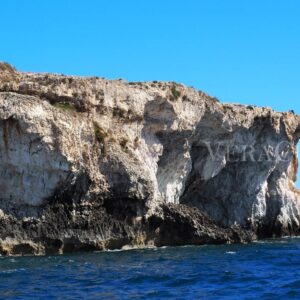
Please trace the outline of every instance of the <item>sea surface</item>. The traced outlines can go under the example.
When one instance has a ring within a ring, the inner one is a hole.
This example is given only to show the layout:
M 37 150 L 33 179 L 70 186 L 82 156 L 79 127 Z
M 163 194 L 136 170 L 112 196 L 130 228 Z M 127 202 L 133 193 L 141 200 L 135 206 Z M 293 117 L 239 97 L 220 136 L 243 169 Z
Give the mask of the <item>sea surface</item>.
M 92 253 L 79 253 L 68 255 L 33 257 L 0 257 L 0 299 L 257 299 L 300 299 L 300 238 L 268 240 L 245 245 L 193 246 L 183 247 L 170 247 L 154 249 L 102 252 Z

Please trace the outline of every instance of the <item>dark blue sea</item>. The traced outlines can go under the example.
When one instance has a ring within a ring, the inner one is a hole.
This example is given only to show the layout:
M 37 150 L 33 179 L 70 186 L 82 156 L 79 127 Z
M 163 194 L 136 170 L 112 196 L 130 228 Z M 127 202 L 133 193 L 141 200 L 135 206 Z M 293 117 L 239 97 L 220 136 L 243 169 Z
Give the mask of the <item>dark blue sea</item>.
M 89 253 L 78 253 L 70 255 L 35 257 L 0 257 L 0 299 L 257 299 L 300 299 L 300 238 L 287 239 L 268 240 L 246 245 L 193 246 L 185 247 L 170 247 L 155 249 L 120 251 Z

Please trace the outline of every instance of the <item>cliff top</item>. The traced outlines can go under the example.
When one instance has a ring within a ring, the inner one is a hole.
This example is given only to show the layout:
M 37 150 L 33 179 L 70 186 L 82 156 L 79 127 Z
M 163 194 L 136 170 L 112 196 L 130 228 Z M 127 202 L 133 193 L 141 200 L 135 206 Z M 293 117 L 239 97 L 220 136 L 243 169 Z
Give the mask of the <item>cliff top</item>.
M 132 120 L 142 118 L 145 102 L 155 99 L 166 99 L 173 107 L 179 111 L 188 102 L 190 107 L 195 107 L 188 112 L 193 123 L 200 116 L 195 110 L 203 110 L 203 105 L 218 114 L 222 114 L 240 124 L 245 123 L 247 124 L 257 116 L 272 116 L 278 118 L 283 118 L 292 121 L 292 123 L 300 123 L 300 117 L 295 115 L 293 111 L 278 113 L 267 107 L 260 107 L 252 105 L 246 105 L 222 103 L 216 98 L 212 97 L 205 93 L 179 83 L 171 82 L 152 81 L 148 82 L 128 82 L 122 79 L 110 80 L 98 77 L 90 77 L 68 76 L 61 74 L 22 72 L 17 71 L 12 65 L 2 62 L 0 65 L 0 92 L 12 92 L 24 95 L 35 96 L 45 100 L 51 104 L 58 107 L 83 113 L 112 114 L 116 117 L 124 119 L 128 118 Z

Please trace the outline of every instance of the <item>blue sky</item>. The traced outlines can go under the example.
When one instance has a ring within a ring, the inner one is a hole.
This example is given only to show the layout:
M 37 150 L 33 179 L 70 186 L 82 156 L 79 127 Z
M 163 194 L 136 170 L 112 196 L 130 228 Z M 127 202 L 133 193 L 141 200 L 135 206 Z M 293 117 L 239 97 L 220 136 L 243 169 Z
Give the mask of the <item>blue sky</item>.
M 294 110 L 300 114 L 300 30 L 300 0 L 187 0 L 183 1 L 169 0 L 134 0 L 130 1 L 62 0 L 40 1 L 6 0 L 1 3 L 0 31 L 1 35 L 0 50 L 0 59 L 12 63 L 20 70 L 64 73 L 76 75 L 95 75 L 110 78 L 122 78 L 132 81 L 159 80 L 176 81 L 203 90 L 225 102 L 235 102 L 268 106 L 280 111 Z

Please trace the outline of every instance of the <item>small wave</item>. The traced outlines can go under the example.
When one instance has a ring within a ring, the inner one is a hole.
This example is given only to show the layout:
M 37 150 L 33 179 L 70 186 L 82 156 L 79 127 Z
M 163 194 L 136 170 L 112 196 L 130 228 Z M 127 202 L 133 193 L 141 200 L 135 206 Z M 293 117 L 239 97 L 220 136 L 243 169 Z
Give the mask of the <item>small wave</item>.
M 115 252 L 121 252 L 137 250 L 142 250 L 140 251 L 149 250 L 155 250 L 159 248 L 155 246 L 150 245 L 152 246 L 141 246 L 143 247 L 137 246 L 125 246 L 120 249 L 110 249 L 102 250 L 92 251 L 95 253 Z M 168 247 L 166 246 L 164 247 L 160 247 L 160 249 L 163 249 Z
M 106 250 L 100 251 L 95 251 L 95 253 L 100 252 L 121 252 L 126 250 L 123 249 L 110 249 Z
M 230 254 L 233 255 L 237 253 L 234 251 L 227 251 L 226 254 Z
M 16 269 L 10 269 L 1 271 L 0 273 L 4 274 L 8 274 L 20 272 L 26 271 L 26 269 L 24 268 L 20 268 Z
M 295 240 L 296 239 L 300 239 L 300 235 L 296 235 L 294 236 L 284 236 L 281 238 L 286 239 L 291 239 Z
M 274 239 L 272 240 L 263 240 L 253 241 L 253 243 L 260 244 L 285 244 L 290 242 L 287 240 L 282 240 Z

